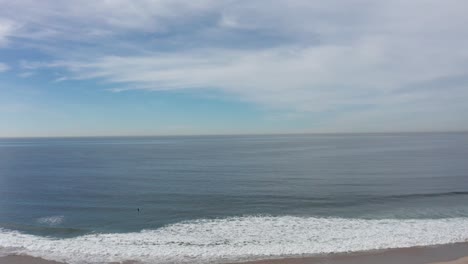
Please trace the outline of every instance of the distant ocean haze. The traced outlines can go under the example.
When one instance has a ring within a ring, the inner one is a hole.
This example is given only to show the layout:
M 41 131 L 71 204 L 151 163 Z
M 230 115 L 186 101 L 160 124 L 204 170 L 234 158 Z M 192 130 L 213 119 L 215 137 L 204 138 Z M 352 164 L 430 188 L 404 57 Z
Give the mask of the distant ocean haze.
M 89 262 L 157 259 L 162 263 L 179 262 L 228 261 L 278 255 L 294 255 L 352 251 L 407 246 L 442 244 L 468 240 L 468 133 L 396 133 L 390 134 L 276 135 L 233 136 L 69 138 L 0 139 L 0 252 L 25 253 L 57 260 Z M 388 238 L 376 241 L 376 237 Z M 124 246 L 130 250 L 121 252 Z

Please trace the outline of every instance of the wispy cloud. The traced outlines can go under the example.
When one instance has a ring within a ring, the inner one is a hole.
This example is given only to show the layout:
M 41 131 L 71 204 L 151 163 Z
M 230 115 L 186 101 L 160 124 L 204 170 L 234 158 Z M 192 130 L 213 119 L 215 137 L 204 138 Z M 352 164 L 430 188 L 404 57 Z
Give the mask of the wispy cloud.
M 29 71 L 24 71 L 26 72 L 22 72 L 18 74 L 19 77 L 24 78 L 28 78 L 34 75 L 36 73 Z
M 23 62 L 22 66 L 26 71 L 48 68 L 63 70 L 61 81 L 71 81 L 79 79 L 99 79 L 116 85 L 115 91 L 129 89 L 164 90 L 208 89 L 221 91 L 239 99 L 271 108 L 303 113 L 337 112 L 353 121 L 365 116 L 381 123 L 403 117 L 406 111 L 415 114 L 441 112 L 448 115 L 467 108 L 460 98 L 468 98 L 468 51 L 467 2 L 454 0 L 376 1 L 364 0 L 342 1 L 309 1 L 301 0 L 279 1 L 165 1 L 42 1 L 0 1 L 4 9 L 0 14 L 20 26 L 16 32 L 2 33 L 0 26 L 0 42 L 12 34 L 20 41 L 25 38 L 34 39 L 38 45 L 50 48 L 50 41 L 59 41 L 65 48 L 53 52 L 54 61 Z M 77 42 L 86 42 L 93 45 L 73 45 Z M 440 106 L 439 100 L 446 102 L 445 108 Z M 12 10 L 17 10 L 19 15 L 12 16 Z M 456 82 L 446 81 L 455 76 Z M 395 106 L 405 111 L 394 111 Z
M 178 0 L 161 0 L 151 1 L 147 0 L 133 1 L 118 0 L 114 1 L 93 1 L 89 0 L 79 1 L 69 1 L 65 2 L 53 0 L 45 0 L 40 2 L 27 0 L 12 1 L 0 0 L 1 7 L 0 16 L 5 19 L 3 23 L 5 32 L 12 27 L 6 22 L 13 21 L 18 27 L 13 36 L 24 39 L 49 40 L 89 41 L 131 33 L 144 33 L 167 32 L 172 27 L 195 16 L 199 13 L 207 12 L 216 6 L 216 1 L 206 0 L 189 2 Z
M 8 20 L 2 19 L 0 17 L 0 47 L 3 47 L 7 45 L 9 37 L 13 34 L 14 28 L 15 27 L 13 22 Z
M 9 70 L 10 68 L 7 64 L 3 63 L 0 62 L 0 73 L 3 72 L 5 72 Z

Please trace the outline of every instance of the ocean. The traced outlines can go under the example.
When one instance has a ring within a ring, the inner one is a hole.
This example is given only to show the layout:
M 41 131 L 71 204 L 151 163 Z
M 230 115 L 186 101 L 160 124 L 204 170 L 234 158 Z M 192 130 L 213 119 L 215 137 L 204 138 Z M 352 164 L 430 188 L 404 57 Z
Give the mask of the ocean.
M 96 263 L 131 260 L 153 263 L 217 263 L 286 256 L 297 256 L 443 244 L 466 241 L 468 237 L 468 133 L 390 133 L 381 134 L 254 135 L 226 136 L 43 138 L 0 139 L 0 254 L 23 254 L 72 263 Z

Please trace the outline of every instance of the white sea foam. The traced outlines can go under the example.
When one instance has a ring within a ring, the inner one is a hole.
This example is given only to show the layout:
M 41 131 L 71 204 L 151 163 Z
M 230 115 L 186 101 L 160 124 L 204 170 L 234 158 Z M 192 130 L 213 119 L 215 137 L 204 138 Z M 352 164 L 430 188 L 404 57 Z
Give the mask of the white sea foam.
M 114 261 L 133 260 L 155 263 L 195 263 L 217 261 L 229 261 L 252 258 L 273 257 L 283 255 L 294 255 L 357 251 L 377 249 L 432 245 L 468 241 L 468 218 L 401 220 L 394 219 L 382 220 L 349 219 L 337 218 L 322 218 L 282 216 L 283 217 L 242 217 L 212 220 L 201 220 L 178 223 L 154 230 L 145 230 L 134 233 L 93 234 L 63 239 L 56 239 L 30 235 L 8 230 L 0 230 L 0 247 L 10 252 L 21 253 L 72 263 L 98 263 Z
M 56 226 L 61 224 L 64 220 L 64 216 L 50 216 L 46 217 L 42 217 L 38 219 L 37 218 L 37 222 L 41 224 L 45 224 L 51 226 Z

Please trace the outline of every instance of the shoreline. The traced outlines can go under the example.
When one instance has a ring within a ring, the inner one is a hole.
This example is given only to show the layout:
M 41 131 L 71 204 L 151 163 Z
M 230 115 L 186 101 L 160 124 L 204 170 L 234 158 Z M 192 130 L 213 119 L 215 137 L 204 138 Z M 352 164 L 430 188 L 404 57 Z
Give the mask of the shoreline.
M 331 264 L 468 264 L 468 242 L 462 242 L 451 244 L 430 246 L 392 249 L 387 249 L 371 251 L 343 253 L 330 254 L 313 256 L 295 256 L 280 258 L 269 259 L 235 262 L 230 264 L 324 264 L 322 263 Z M 9 255 L 0 257 L 0 264 L 66 264 L 66 263 L 43 259 L 26 255 Z M 141 262 L 129 260 L 120 264 L 137 264 Z M 113 261 L 108 264 L 118 264 Z
M 468 264 L 468 242 L 460 242 L 451 244 L 403 248 L 385 249 L 379 250 L 343 253 L 335 253 L 323 255 L 298 257 L 289 257 L 269 259 L 240 262 L 243 264 L 324 264 L 322 263 L 331 264 Z

